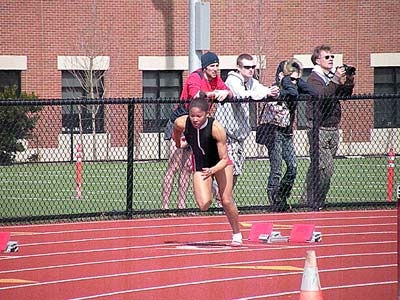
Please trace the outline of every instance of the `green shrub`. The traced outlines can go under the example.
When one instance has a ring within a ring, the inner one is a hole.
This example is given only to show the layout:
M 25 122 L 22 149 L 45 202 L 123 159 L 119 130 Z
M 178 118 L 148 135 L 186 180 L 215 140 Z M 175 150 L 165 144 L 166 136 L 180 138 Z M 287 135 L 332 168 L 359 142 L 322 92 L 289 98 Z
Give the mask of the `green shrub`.
M 25 150 L 21 140 L 29 138 L 36 123 L 38 118 L 36 112 L 40 111 L 40 107 L 30 105 L 25 106 L 0 106 L 0 165 L 10 165 L 15 159 L 15 155 L 17 152 L 21 152 Z M 0 92 L 0 101 L 18 99 L 32 100 L 37 98 L 34 93 L 28 94 L 25 91 L 18 95 L 18 90 L 16 86 L 9 88 L 5 88 L 3 92 Z

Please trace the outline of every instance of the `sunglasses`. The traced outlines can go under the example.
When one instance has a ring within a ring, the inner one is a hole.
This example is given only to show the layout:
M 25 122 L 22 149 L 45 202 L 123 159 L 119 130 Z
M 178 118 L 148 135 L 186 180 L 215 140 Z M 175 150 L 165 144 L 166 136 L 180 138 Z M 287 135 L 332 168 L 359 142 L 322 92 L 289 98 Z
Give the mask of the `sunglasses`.
M 334 59 L 335 56 L 333 55 L 327 55 L 323 57 L 327 60 L 330 59 L 328 58 Z
M 290 77 L 291 81 L 296 81 L 296 82 L 300 79 L 295 77 L 294 77 Z
M 256 67 L 256 65 L 248 66 L 242 65 L 242 67 L 248 70 L 251 69 L 255 69 Z

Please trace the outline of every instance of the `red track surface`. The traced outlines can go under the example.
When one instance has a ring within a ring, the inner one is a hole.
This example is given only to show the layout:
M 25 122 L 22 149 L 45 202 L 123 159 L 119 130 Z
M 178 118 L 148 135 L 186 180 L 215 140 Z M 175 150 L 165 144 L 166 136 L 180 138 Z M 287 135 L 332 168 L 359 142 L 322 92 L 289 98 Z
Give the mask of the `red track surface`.
M 243 247 L 235 248 L 224 246 L 230 240 L 231 232 L 225 216 L 149 219 L 5 227 L 0 230 L 12 232 L 12 240 L 19 241 L 19 252 L 0 255 L 0 299 L 153 299 L 205 299 L 209 300 L 234 299 L 298 299 L 300 290 L 306 251 L 311 249 L 316 251 L 319 273 L 324 299 L 397 300 L 397 210 L 381 210 L 377 211 L 360 211 L 247 215 L 240 215 L 240 222 L 272 222 L 283 235 L 289 235 L 288 225 L 299 223 L 316 224 L 316 230 L 322 232 L 322 243 L 245 243 Z M 243 227 L 243 234 L 247 238 L 250 227 Z

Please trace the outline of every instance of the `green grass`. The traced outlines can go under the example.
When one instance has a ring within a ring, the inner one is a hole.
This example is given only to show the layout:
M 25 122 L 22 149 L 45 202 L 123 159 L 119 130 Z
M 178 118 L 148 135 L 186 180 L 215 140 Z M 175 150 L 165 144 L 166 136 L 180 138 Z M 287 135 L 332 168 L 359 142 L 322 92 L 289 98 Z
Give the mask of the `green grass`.
M 82 199 L 75 199 L 75 164 L 29 164 L 0 167 L 0 218 L 85 213 L 99 212 L 122 211 L 126 210 L 126 190 L 127 184 L 126 163 L 95 163 L 83 162 L 83 178 Z M 344 202 L 385 201 L 387 197 L 387 162 L 385 158 L 351 158 L 351 159 L 335 159 L 335 172 L 328 197 L 329 202 Z M 133 205 L 133 210 L 152 210 L 161 208 L 161 190 L 164 173 L 167 165 L 165 161 L 135 163 L 133 184 L 134 188 Z M 269 172 L 269 160 L 246 160 L 244 174 L 240 177 L 234 192 L 236 203 L 240 206 L 263 205 L 267 204 L 266 188 Z M 309 161 L 305 159 L 298 159 L 298 174 L 290 203 L 298 203 L 303 190 L 303 184 Z M 191 186 L 187 198 L 187 204 L 189 208 L 196 207 Z M 175 208 L 177 199 L 176 185 L 171 198 L 171 208 Z M 398 173 L 395 182 L 399 182 Z M 395 200 L 394 189 L 393 198 Z
M 328 195 L 327 202 L 355 202 L 378 201 L 384 201 L 387 196 L 387 163 L 385 158 L 353 158 L 351 159 L 335 159 L 335 172 L 331 184 L 331 188 Z M 247 205 L 248 202 L 261 205 L 267 202 L 266 189 L 269 172 L 269 160 L 254 160 L 252 161 L 246 161 L 246 169 L 239 182 L 235 190 L 235 197 L 239 205 Z M 298 173 L 291 197 L 289 201 L 293 204 L 298 203 L 303 192 L 305 178 L 309 164 L 309 159 L 298 159 Z

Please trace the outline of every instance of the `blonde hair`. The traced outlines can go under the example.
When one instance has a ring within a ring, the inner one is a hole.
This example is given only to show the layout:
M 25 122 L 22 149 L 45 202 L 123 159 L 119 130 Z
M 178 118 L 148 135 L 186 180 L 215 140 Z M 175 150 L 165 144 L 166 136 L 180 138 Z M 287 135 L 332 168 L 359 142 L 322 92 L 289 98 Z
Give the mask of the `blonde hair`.
M 290 75 L 294 72 L 298 72 L 299 73 L 299 77 L 301 77 L 302 73 L 303 67 L 300 61 L 294 58 L 291 59 L 285 62 L 283 69 L 283 74 L 286 76 Z

